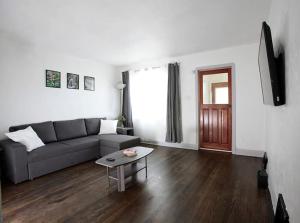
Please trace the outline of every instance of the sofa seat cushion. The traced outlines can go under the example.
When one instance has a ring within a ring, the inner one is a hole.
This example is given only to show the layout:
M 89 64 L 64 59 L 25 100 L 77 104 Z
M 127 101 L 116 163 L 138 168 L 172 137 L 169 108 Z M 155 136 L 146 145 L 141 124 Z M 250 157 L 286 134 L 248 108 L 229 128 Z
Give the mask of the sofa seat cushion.
M 85 137 L 79 138 L 63 141 L 61 143 L 72 147 L 74 151 L 82 150 L 87 149 L 89 149 L 97 147 L 98 147 L 100 151 L 99 145 L 100 146 L 99 142 L 100 143 L 99 139 L 96 138 L 91 136 L 87 136 L 89 137 Z
M 56 134 L 58 141 L 60 141 L 77 138 L 87 136 L 87 133 L 84 119 L 75 119 L 77 120 L 59 121 L 53 122 L 56 133 Z
M 55 142 L 55 143 L 46 144 L 46 145 L 35 150 L 29 153 L 28 154 L 28 161 L 29 163 L 36 162 L 49 159 L 55 157 L 63 155 L 69 153 L 73 152 L 73 151 L 72 147 L 65 144 L 59 142 Z
M 56 134 L 55 132 L 53 122 L 49 121 L 45 122 L 39 123 L 26 124 L 26 125 L 13 126 L 8 129 L 10 130 L 8 131 L 13 132 L 20 130 L 24 130 L 25 129 L 29 126 L 31 126 L 34 131 L 36 132 L 39 137 L 45 144 L 58 141 L 57 140 Z
M 104 135 L 99 135 L 98 137 L 100 140 L 100 146 L 113 147 L 113 148 L 122 149 L 128 148 L 136 146 L 140 144 L 140 138 L 135 136 L 122 135 L 112 134 L 102 134 Z
M 89 137 L 82 137 L 84 138 L 80 138 L 59 142 L 51 143 L 37 149 L 29 153 L 28 154 L 28 161 L 29 163 L 36 162 L 49 159 L 52 158 L 65 155 L 65 154 L 72 153 L 88 149 L 92 149 L 99 146 L 99 140 L 95 138 Z

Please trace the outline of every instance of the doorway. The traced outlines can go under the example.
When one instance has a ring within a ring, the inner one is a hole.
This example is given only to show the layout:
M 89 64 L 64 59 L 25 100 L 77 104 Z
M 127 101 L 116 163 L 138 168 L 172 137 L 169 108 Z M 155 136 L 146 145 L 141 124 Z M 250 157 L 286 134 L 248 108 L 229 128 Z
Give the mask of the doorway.
M 232 81 L 231 79 L 232 69 L 229 67 L 225 68 L 205 70 L 198 71 L 199 97 L 199 128 L 200 126 L 199 137 L 200 141 L 199 145 L 199 149 L 210 149 L 226 151 L 232 151 Z

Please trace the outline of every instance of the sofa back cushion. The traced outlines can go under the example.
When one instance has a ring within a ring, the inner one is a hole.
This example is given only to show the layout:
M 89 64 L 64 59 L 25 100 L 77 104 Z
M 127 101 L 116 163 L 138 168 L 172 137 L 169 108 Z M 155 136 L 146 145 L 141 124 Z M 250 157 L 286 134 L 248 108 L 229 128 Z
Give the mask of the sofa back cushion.
M 100 118 L 88 118 L 90 119 L 85 119 L 85 123 L 88 136 L 89 135 L 95 135 L 99 133 L 100 129 Z
M 57 121 L 53 123 L 58 141 L 59 141 L 76 138 L 87 136 L 87 133 L 84 119 L 75 119 L 77 120 L 58 121 Z
M 99 134 L 100 131 L 101 119 L 105 119 L 104 120 L 107 118 L 87 118 L 89 119 L 85 119 L 85 123 L 88 136 L 89 135 L 95 135 Z
M 26 129 L 29 126 L 31 126 L 34 131 L 36 132 L 39 137 L 45 144 L 58 141 L 57 140 L 57 139 L 53 123 L 52 121 L 46 121 L 48 122 L 36 123 L 28 124 L 16 126 L 13 126 L 9 128 L 9 132 L 14 132 L 20 130 Z

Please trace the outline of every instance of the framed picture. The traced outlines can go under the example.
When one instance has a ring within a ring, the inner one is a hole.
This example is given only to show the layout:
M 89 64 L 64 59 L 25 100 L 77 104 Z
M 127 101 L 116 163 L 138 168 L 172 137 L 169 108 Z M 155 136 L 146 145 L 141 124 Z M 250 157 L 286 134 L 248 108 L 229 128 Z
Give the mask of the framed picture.
M 67 88 L 70 89 L 79 89 L 79 75 L 70 73 L 67 73 Z
M 95 78 L 93 77 L 88 76 L 84 76 L 84 90 L 95 91 Z
M 47 70 L 46 71 L 46 87 L 56 88 L 60 88 L 61 86 L 61 73 L 57 71 Z

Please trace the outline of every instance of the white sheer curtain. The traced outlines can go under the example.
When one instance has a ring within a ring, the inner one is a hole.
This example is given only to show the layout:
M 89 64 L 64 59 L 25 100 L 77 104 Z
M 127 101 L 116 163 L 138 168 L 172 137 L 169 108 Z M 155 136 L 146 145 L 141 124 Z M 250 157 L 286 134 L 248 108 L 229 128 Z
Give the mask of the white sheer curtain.
M 144 69 L 137 71 L 130 71 L 130 88 L 132 111 L 132 117 L 134 125 L 135 130 L 135 134 L 139 136 L 144 140 L 149 141 L 160 142 L 164 142 L 165 138 L 166 130 L 166 119 L 167 97 L 167 90 L 168 80 L 167 67 L 163 66 L 164 67 Z

